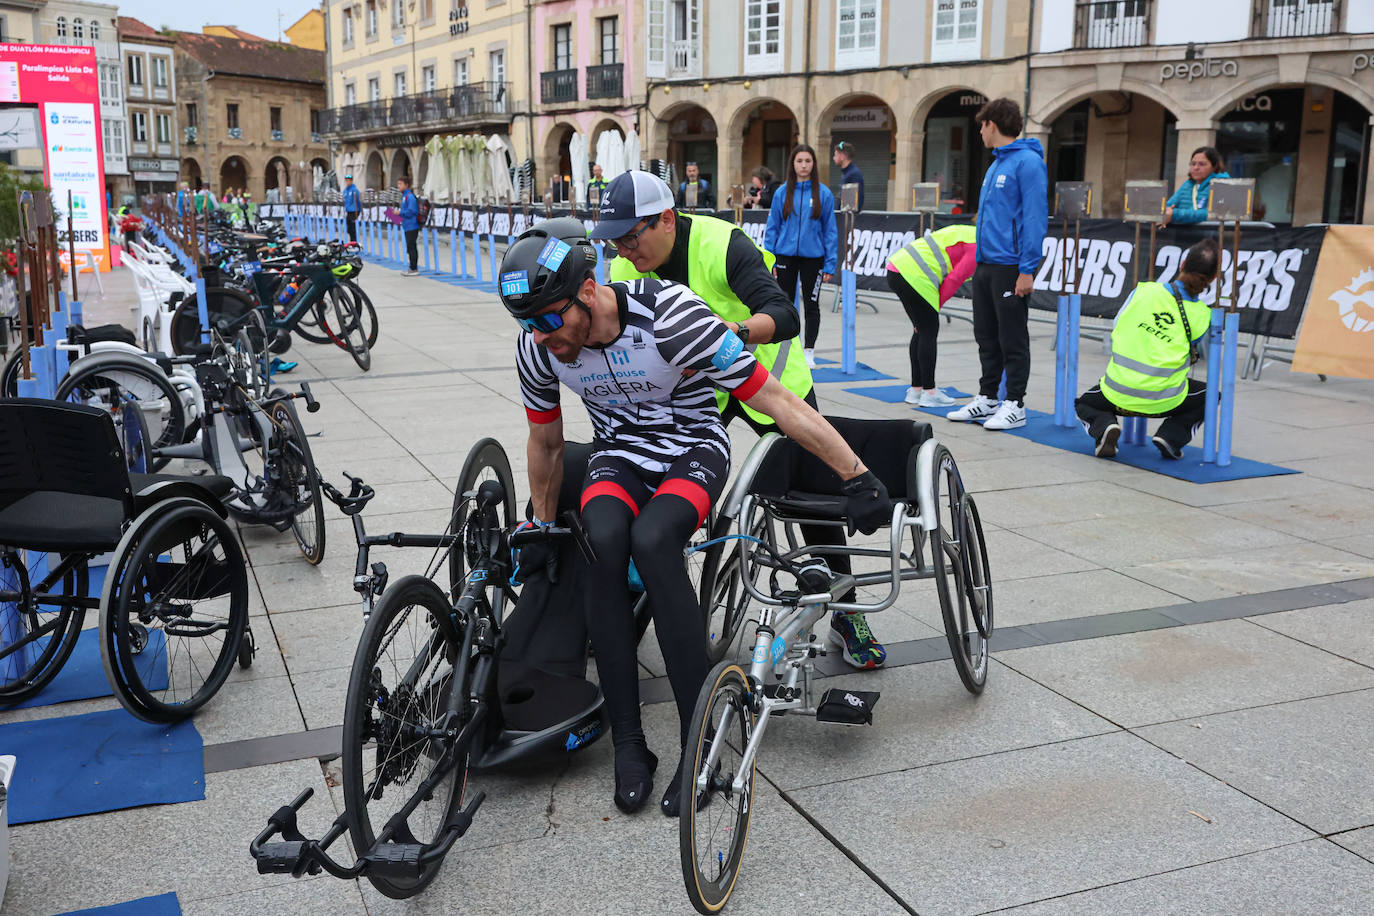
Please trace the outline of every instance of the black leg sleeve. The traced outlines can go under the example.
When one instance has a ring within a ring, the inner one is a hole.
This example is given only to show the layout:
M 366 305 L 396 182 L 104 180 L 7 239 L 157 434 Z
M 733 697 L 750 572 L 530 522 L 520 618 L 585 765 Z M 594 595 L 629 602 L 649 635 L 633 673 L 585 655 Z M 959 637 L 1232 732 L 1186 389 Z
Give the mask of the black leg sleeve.
M 582 519 L 597 559 L 586 576 L 585 604 L 588 630 L 595 652 L 599 681 L 610 719 L 614 744 L 618 747 L 643 740 L 639 701 L 636 631 L 627 587 L 632 512 L 625 503 L 611 496 L 596 496 L 582 510 Z

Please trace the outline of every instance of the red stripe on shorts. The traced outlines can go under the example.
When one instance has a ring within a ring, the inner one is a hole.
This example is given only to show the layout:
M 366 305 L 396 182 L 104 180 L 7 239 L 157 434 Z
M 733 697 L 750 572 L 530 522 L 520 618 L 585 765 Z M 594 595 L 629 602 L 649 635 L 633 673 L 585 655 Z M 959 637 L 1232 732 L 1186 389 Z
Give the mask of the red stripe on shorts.
M 676 495 L 688 501 L 697 509 L 698 517 L 698 527 L 705 520 L 710 508 L 710 498 L 708 492 L 698 484 L 692 481 L 680 478 L 672 478 L 663 482 L 657 489 L 654 496 L 669 495 Z
M 626 490 L 618 484 L 612 481 L 602 481 L 593 483 L 584 490 L 581 497 L 581 507 L 584 511 L 590 500 L 598 496 L 610 496 L 620 500 L 630 507 L 636 517 L 639 513 L 639 508 Z

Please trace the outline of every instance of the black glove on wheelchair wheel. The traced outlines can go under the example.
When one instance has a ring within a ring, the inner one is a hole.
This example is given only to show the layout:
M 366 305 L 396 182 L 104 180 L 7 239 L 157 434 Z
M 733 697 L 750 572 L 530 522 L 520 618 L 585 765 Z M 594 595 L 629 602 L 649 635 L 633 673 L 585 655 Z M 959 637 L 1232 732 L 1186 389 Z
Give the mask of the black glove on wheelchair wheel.
M 866 535 L 873 533 L 890 521 L 892 510 L 889 495 L 883 483 L 869 470 L 842 483 L 842 492 L 847 497 L 846 514 L 849 535 L 853 536 L 857 530 Z

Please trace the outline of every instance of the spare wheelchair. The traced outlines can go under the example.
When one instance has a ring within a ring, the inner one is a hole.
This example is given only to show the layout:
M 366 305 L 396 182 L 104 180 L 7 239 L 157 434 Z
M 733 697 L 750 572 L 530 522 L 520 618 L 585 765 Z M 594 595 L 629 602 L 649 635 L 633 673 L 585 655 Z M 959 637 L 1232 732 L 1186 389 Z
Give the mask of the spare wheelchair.
M 683 803 L 680 824 L 680 857 L 686 891 L 698 912 L 715 913 L 725 905 L 738 877 L 752 812 L 755 762 L 771 719 L 790 712 L 848 725 L 870 724 L 879 693 L 857 689 L 858 680 L 826 691 L 818 701 L 811 696 L 814 659 L 827 651 L 814 632 L 834 610 L 876 612 L 894 605 L 904 581 L 934 578 L 948 642 L 958 675 L 969 692 L 981 694 L 987 679 L 993 618 L 991 577 L 980 518 L 973 497 L 966 492 L 952 454 L 933 437 L 928 423 L 828 418 L 864 462 L 884 483 L 894 503 L 886 546 L 806 545 L 799 538 L 799 525 L 846 525 L 839 476 L 793 441 L 770 433 L 748 455 L 720 510 L 723 517 L 739 519 L 738 551 L 734 567 L 725 570 L 718 593 L 727 596 L 725 640 L 732 645 L 752 600 L 760 605 L 747 669 L 728 656 L 712 670 L 698 698 L 684 751 L 693 764 L 684 767 Z M 880 569 L 833 576 L 824 560 L 838 556 L 881 558 Z M 858 591 L 876 587 L 879 593 L 869 598 Z
M 247 668 L 254 652 L 248 624 L 248 586 L 245 561 L 221 501 L 232 485 L 228 478 L 132 474 L 111 414 L 94 407 L 34 399 L 0 399 L 0 704 L 11 705 L 36 696 L 58 673 L 81 637 L 86 610 L 100 609 L 99 639 L 102 662 L 117 699 L 131 714 L 151 722 L 173 722 L 192 714 L 214 696 L 228 676 L 236 659 Z M 137 427 L 138 408 L 131 408 L 122 428 L 127 436 Z M 98 557 L 110 553 L 108 566 L 100 567 Z

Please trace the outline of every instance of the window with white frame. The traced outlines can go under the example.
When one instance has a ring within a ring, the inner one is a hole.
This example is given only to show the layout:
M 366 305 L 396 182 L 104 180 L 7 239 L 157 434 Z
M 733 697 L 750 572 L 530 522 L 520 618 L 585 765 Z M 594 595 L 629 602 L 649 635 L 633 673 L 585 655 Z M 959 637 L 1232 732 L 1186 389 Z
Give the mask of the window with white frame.
M 137 111 L 132 113 L 132 137 L 134 142 L 139 143 L 146 143 L 147 139 L 147 116 L 145 112 Z
M 977 59 L 981 53 L 981 34 L 982 0 L 934 0 L 935 10 L 931 55 L 931 61 L 966 60 Z
M 782 63 L 782 0 L 747 0 L 745 7 L 745 42 L 744 73 L 772 72 L 780 70 Z
M 682 77 L 698 75 L 700 71 L 700 0 L 646 0 L 646 50 L 648 75 L 652 77 Z
M 469 84 L 469 63 L 467 59 L 463 58 L 453 60 L 453 86 L 465 86 Z
M 666 0 L 646 0 L 647 23 L 646 28 L 646 56 L 647 72 L 650 77 L 665 77 L 667 69 L 667 55 Z
M 82 17 L 75 17 L 72 22 L 72 38 L 77 41 L 84 40 L 84 26 Z
M 68 22 L 65 16 L 58 16 L 55 20 L 55 33 L 58 38 L 66 38 L 68 34 Z
M 170 144 L 171 140 L 171 117 L 167 114 L 157 114 L 155 123 L 156 125 L 156 136 L 158 144 Z
M 116 103 L 121 100 L 120 67 L 116 64 L 101 64 L 99 68 L 100 80 L 99 90 L 101 99 L 108 103 Z
M 619 16 L 609 16 L 598 19 L 598 23 L 600 38 L 600 65 L 610 65 L 620 63 L 619 48 Z
M 99 22 L 93 18 L 89 25 L 90 36 L 92 40 L 98 40 L 100 37 L 100 29 Z
M 553 60 L 553 70 L 566 70 L 572 68 L 572 27 L 570 23 L 564 23 L 553 26 L 552 30 Z
M 367 0 L 365 26 L 366 35 L 370 38 L 375 38 L 378 33 L 378 23 L 377 0 Z
M 881 7 L 879 0 L 837 0 L 836 52 L 836 69 L 879 66 L 880 62 L 879 40 Z
M 406 25 L 405 12 L 405 0 L 391 0 L 392 12 L 392 24 L 393 28 L 402 28 Z
M 353 12 L 352 8 L 344 9 L 342 23 L 342 38 L 345 45 L 353 44 L 354 40 L 354 29 Z
M 421 74 L 422 78 L 422 90 L 428 93 L 433 92 L 437 87 L 437 82 L 436 67 L 433 65 L 429 65 L 422 68 Z
M 128 66 L 129 82 L 132 87 L 143 87 L 143 61 L 141 55 L 131 55 L 128 59 Z
M 399 71 L 394 74 L 393 98 L 401 98 L 407 95 L 407 75 L 405 71 Z
M 356 85 L 353 83 L 348 83 L 344 88 L 344 102 L 345 106 L 352 106 L 356 104 Z
M 375 77 L 368 80 L 368 97 L 370 102 L 377 102 L 381 100 L 380 89 L 380 79 Z
M 504 50 L 489 51 L 489 62 L 488 77 L 490 81 L 489 91 L 491 98 L 492 110 L 497 112 L 504 111 L 506 107 L 505 85 L 506 67 Z
M 169 74 L 168 59 L 160 57 L 153 57 L 151 61 L 152 65 L 152 76 L 154 88 L 167 88 L 169 80 L 168 78 Z
M 123 157 L 125 153 L 123 123 L 118 120 L 108 120 L 103 122 L 103 148 L 106 156 Z

